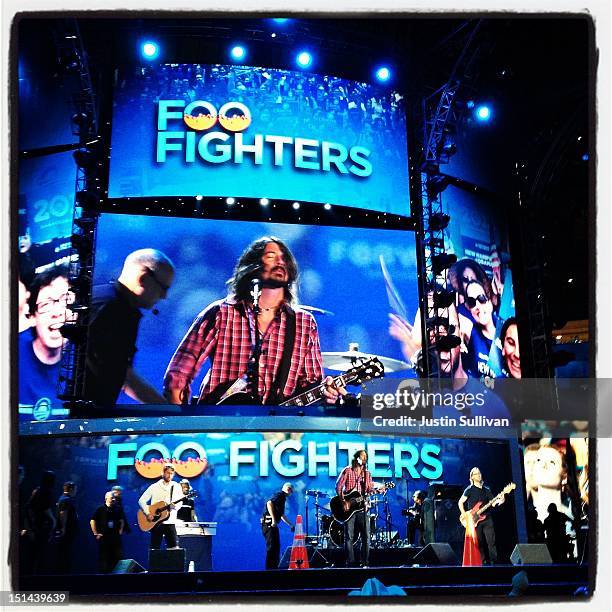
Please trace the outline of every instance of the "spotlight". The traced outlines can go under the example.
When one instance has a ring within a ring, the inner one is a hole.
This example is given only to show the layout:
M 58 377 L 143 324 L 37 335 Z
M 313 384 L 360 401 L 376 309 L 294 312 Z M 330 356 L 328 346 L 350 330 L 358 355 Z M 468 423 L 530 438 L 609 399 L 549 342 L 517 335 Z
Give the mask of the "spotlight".
M 445 309 L 449 307 L 454 303 L 455 297 L 455 291 L 442 290 L 434 293 L 433 296 L 433 300 L 434 308 L 439 309 Z
M 159 48 L 158 44 L 152 41 L 145 41 L 141 46 L 141 54 L 143 58 L 149 60 L 153 60 L 157 58 L 159 54 Z
M 439 154 L 440 158 L 448 159 L 454 155 L 457 151 L 457 145 L 450 138 L 446 138 L 443 143 L 439 150 Z
M 473 100 L 469 100 L 466 105 L 468 109 L 473 109 L 475 105 L 475 104 Z
M 386 66 L 382 66 L 377 69 L 375 73 L 376 79 L 380 82 L 386 82 L 390 80 L 391 76 L 391 70 Z
M 94 208 L 99 205 L 100 201 L 99 197 L 94 193 L 89 190 L 82 190 L 76 193 L 76 205 L 86 208 Z
M 433 231 L 441 231 L 447 228 L 450 221 L 450 216 L 446 214 L 442 213 L 436 213 L 430 216 L 429 223 L 429 228 Z
M 286 24 L 286 23 L 291 20 L 288 18 L 273 18 L 270 20 L 279 25 Z
M 203 196 L 201 195 L 196 195 L 195 198 L 198 202 L 199 201 L 203 200 Z
M 434 275 L 437 276 L 443 271 L 447 269 L 454 264 L 457 260 L 457 256 L 453 254 L 443 253 L 443 254 L 432 256 L 432 264 Z
M 292 206 L 294 210 L 298 210 L 300 207 L 300 203 L 298 202 L 294 202 Z
M 267 206 L 269 203 L 269 199 L 267 198 L 261 198 L 259 202 L 260 202 L 260 205 L 265 206 Z
M 230 53 L 232 59 L 238 61 L 243 61 L 246 57 L 246 48 L 241 45 L 236 45 L 231 48 Z
M 311 66 L 313 62 L 313 58 L 311 54 L 307 51 L 300 51 L 296 57 L 296 61 L 298 66 L 302 68 L 307 68 Z
M 327 203 L 325 204 L 324 205 L 324 209 L 328 211 L 331 210 L 332 207 L 331 204 Z
M 427 178 L 426 186 L 427 194 L 430 201 L 434 199 L 447 188 L 450 183 L 450 177 L 440 174 L 435 174 Z
M 442 335 L 436 339 L 436 346 L 437 350 L 445 352 L 449 351 L 461 345 L 461 340 L 458 336 L 454 335 Z
M 79 344 L 83 343 L 86 339 L 87 335 L 87 327 L 76 323 L 64 323 L 59 329 L 61 335 L 68 340 L 74 344 Z
M 489 106 L 485 105 L 480 105 L 476 108 L 475 115 L 478 120 L 482 122 L 487 122 L 490 120 L 492 112 Z
M 235 204 L 235 198 L 231 197 L 227 197 L 229 198 L 226 198 L 226 203 L 227 205 L 231 205 Z

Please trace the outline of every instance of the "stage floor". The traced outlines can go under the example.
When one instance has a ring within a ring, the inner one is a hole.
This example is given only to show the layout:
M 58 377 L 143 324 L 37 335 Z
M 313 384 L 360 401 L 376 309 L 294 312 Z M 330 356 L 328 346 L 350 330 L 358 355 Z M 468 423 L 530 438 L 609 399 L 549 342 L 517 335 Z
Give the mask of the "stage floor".
M 217 597 L 238 599 L 254 597 L 296 599 L 305 597 L 333 599 L 346 597 L 350 591 L 360 589 L 367 580 L 374 577 L 387 586 L 400 586 L 411 596 L 443 597 L 461 595 L 466 597 L 481 596 L 506 597 L 511 590 L 512 577 L 523 569 L 527 574 L 529 582 L 528 596 L 557 597 L 570 597 L 579 589 L 588 589 L 589 572 L 587 565 L 528 565 L 522 566 L 500 565 L 492 567 L 429 566 L 425 567 L 328 568 L 320 569 L 228 572 L 156 573 L 61 576 L 25 576 L 20 579 L 19 590 L 69 591 L 72 597 L 93 598 L 97 595 L 114 596 L 119 600 L 139 595 L 163 596 L 188 596 Z

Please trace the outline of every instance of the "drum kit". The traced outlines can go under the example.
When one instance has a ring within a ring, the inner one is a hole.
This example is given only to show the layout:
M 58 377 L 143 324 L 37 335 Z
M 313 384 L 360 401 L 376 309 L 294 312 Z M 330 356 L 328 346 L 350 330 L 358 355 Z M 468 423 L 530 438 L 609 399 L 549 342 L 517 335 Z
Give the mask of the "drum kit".
M 306 542 L 316 547 L 325 549 L 330 548 L 344 548 L 344 524 L 332 516 L 329 501 L 335 494 L 325 491 L 310 489 L 305 492 L 306 510 Z M 391 547 L 398 531 L 393 529 L 386 492 L 370 496 L 367 511 L 370 524 L 370 546 L 376 548 L 382 548 Z M 310 499 L 314 499 L 314 531 L 310 532 L 309 511 Z M 360 542 L 360 535 L 356 541 Z

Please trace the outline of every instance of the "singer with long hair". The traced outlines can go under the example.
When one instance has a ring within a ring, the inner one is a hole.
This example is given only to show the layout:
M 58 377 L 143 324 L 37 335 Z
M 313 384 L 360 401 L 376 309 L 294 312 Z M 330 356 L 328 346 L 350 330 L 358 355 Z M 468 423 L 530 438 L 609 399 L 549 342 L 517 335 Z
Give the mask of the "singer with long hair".
M 276 237 L 262 237 L 250 244 L 239 258 L 231 278 L 227 281 L 228 293 L 226 297 L 207 306 L 196 318 L 175 352 L 167 368 L 164 381 L 165 395 L 169 402 L 180 405 L 191 403 L 191 384 L 206 360 L 210 360 L 210 368 L 200 388 L 197 404 L 214 404 L 226 396 L 229 388 L 244 380 L 256 403 L 274 405 L 323 380 L 323 369 L 317 325 L 312 315 L 296 306 L 297 263 L 286 244 Z M 328 376 L 324 396 L 326 402 L 335 403 L 339 393 Z
M 343 469 L 336 482 L 336 492 L 344 502 L 345 496 L 356 491 L 363 497 L 376 491 L 371 474 L 367 467 L 367 451 L 358 449 L 354 454 L 350 465 Z M 361 538 L 360 565 L 366 567 L 369 562 L 369 552 L 370 526 L 368 510 L 368 505 L 364 504 L 362 508 L 344 522 L 344 538 L 347 567 L 353 567 L 357 565 L 354 547 L 360 536 Z

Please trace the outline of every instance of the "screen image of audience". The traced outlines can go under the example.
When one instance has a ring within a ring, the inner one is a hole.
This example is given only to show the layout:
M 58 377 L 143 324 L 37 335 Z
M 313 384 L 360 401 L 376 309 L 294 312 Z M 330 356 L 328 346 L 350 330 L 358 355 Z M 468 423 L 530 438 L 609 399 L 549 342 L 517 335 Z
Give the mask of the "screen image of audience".
M 517 379 L 521 378 L 520 353 L 517 320 L 512 316 L 502 322 L 499 315 L 501 296 L 495 288 L 503 287 L 500 281 L 492 282 L 479 264 L 472 259 L 461 259 L 448 269 L 448 282 L 455 294 L 455 302 L 448 307 L 435 309 L 435 321 L 430 321 L 428 327 L 440 336 L 455 335 L 460 343 L 455 347 L 446 346 L 436 352 L 439 369 L 443 376 L 468 378 L 496 377 L 496 372 L 489 366 L 495 352 L 501 365 L 501 371 L 498 376 Z M 421 329 L 421 313 L 419 308 L 412 324 L 397 312 L 390 314 L 389 334 L 399 342 L 406 360 L 416 365 L 422 348 Z M 434 310 L 433 292 L 428 292 L 429 310 Z M 435 343 L 435 334 L 430 339 L 430 346 Z M 456 352 L 460 362 L 457 357 L 452 358 Z
M 70 313 L 67 307 L 75 298 L 69 289 L 67 269 L 61 266 L 55 266 L 47 271 L 34 276 L 29 287 L 19 280 L 19 302 L 20 330 L 23 326 L 18 341 L 19 371 L 19 408 L 20 420 L 26 421 L 37 420 L 45 420 L 52 415 L 64 415 L 63 403 L 56 397 L 61 367 L 62 349 L 65 341 L 60 330 Z
M 527 528 L 530 542 L 546 542 L 554 562 L 571 561 L 582 556 L 581 552 L 584 548 L 586 536 L 584 527 L 588 527 L 588 503 L 584 501 L 583 485 L 585 466 L 580 472 L 580 478 L 576 475 L 581 466 L 577 466 L 576 455 L 572 444 L 567 440 L 553 442 L 547 438 L 526 445 L 523 454 L 527 511 Z M 586 497 L 588 501 L 588 486 Z
M 302 133 L 306 136 L 313 131 L 345 137 L 352 144 L 382 151 L 387 158 L 401 160 L 400 151 L 385 145 L 392 140 L 398 128 L 405 129 L 405 116 L 399 94 L 364 83 L 324 75 L 300 73 L 285 70 L 221 65 L 187 64 L 168 64 L 157 67 L 140 67 L 124 77 L 117 88 L 117 106 L 132 114 L 135 106 L 142 109 L 161 99 L 181 99 L 188 103 L 198 100 L 208 101 L 219 105 L 232 101 L 244 103 L 263 126 L 269 125 L 289 133 Z

